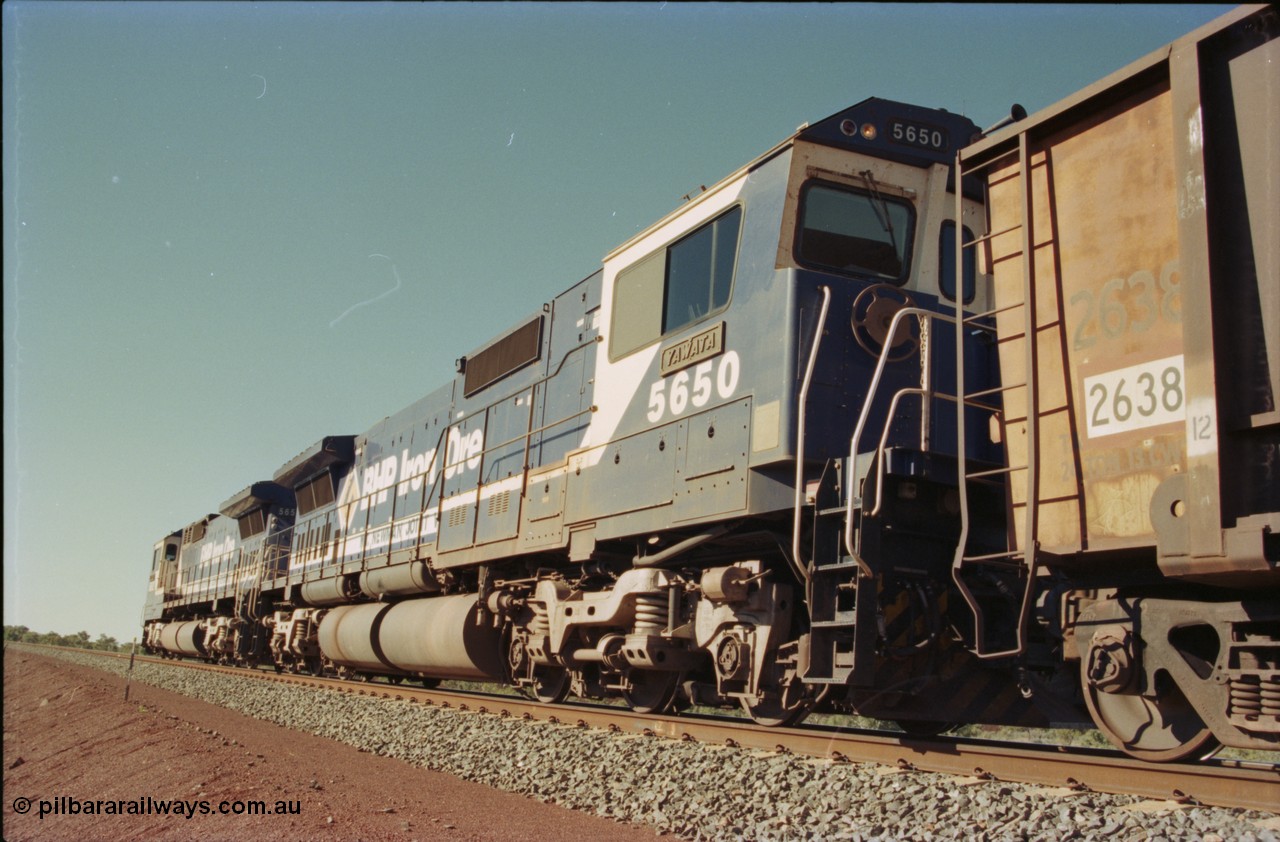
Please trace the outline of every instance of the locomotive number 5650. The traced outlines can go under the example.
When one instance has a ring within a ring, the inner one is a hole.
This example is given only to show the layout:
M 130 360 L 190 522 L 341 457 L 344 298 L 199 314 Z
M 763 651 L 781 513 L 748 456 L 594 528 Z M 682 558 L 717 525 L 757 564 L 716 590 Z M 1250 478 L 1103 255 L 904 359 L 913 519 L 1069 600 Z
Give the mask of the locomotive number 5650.
M 652 383 L 650 387 L 647 420 L 657 423 L 669 412 L 671 416 L 680 416 L 690 407 L 701 408 L 709 402 L 714 392 L 721 400 L 728 399 L 734 393 L 738 384 L 740 372 L 740 361 L 737 352 L 730 350 L 714 360 L 705 361 L 690 369 L 686 369 Z

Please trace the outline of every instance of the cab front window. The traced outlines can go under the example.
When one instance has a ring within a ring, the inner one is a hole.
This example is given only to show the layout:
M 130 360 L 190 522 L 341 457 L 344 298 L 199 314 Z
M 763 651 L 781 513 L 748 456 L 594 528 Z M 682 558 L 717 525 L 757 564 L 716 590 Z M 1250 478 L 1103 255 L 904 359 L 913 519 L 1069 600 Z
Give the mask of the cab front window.
M 914 210 L 909 203 L 872 189 L 864 190 L 823 182 L 810 182 L 802 192 L 799 222 L 795 252 L 799 264 L 824 271 L 847 274 L 900 284 L 906 281 L 909 269 L 909 249 L 913 238 L 915 219 Z

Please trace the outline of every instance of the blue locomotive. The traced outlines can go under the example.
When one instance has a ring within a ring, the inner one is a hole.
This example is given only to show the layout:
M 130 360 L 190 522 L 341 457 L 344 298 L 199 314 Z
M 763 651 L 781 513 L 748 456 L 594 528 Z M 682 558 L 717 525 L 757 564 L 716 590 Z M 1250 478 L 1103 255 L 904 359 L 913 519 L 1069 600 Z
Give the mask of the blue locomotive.
M 848 710 L 930 733 L 957 723 L 1096 724 L 1125 751 L 1157 761 L 1205 754 L 1219 743 L 1269 749 L 1280 745 L 1280 559 L 1274 395 L 1278 329 L 1266 307 L 1208 341 L 1180 320 L 1193 295 L 1276 302 L 1276 271 L 1229 272 L 1210 259 L 1195 277 L 1199 248 L 1163 172 L 1130 172 L 1135 125 L 1171 131 L 1170 105 L 1201 94 L 1166 53 L 1010 128 L 986 133 L 956 113 L 871 98 L 799 131 L 608 254 L 598 270 L 489 343 L 460 358 L 454 380 L 360 434 L 327 436 L 205 517 L 157 542 L 144 617 L 150 652 L 359 678 L 505 681 L 540 699 L 619 697 L 636 710 L 655 713 L 690 703 L 741 707 L 759 723 L 794 723 L 812 710 Z M 1274 390 L 1245 431 L 1232 426 L 1229 391 L 1202 374 L 1258 342 L 1271 368 L 1248 388 Z M 1210 171 L 1206 184 L 1219 213 L 1244 213 L 1257 238 L 1276 237 L 1275 202 L 1242 208 L 1227 182 L 1249 174 L 1251 144 L 1277 135 L 1268 122 L 1258 138 L 1236 131 L 1240 173 Z M 1243 11 L 1192 37 L 1198 45 L 1249 29 L 1244 53 L 1275 50 Z M 1138 200 L 1168 217 L 1121 244 L 1105 230 L 1133 217 Z M 1231 493 L 1217 493 L 1211 513 L 1187 487 L 1223 486 L 1218 453 L 1242 466 Z M 1244 87 L 1234 109 L 1206 109 L 1204 136 L 1219 137 L 1250 108 Z M 1166 138 L 1154 169 L 1172 172 L 1186 151 Z M 1082 268 L 1100 252 L 1122 283 Z M 1101 171 L 1124 187 L 1097 187 Z

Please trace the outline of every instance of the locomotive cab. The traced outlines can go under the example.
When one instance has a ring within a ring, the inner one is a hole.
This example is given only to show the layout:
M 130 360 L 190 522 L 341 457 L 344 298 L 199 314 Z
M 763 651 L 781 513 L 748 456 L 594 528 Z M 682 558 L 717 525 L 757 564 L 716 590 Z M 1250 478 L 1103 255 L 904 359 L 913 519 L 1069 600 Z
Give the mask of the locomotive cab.
M 149 584 L 149 592 L 162 600 L 176 591 L 178 550 L 181 532 L 176 531 L 157 543 L 154 548 L 152 569 Z
M 177 586 L 178 555 L 182 531 L 175 531 L 154 544 L 152 566 L 148 581 L 148 589 L 143 611 L 144 632 L 143 639 L 144 649 L 151 651 L 149 625 L 163 617 L 166 600 L 178 597 Z

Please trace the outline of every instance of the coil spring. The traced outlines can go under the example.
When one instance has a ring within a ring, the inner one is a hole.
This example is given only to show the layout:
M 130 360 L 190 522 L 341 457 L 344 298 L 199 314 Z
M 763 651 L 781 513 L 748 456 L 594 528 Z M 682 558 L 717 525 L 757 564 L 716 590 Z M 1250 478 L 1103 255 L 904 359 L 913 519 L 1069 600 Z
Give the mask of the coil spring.
M 550 634 L 550 628 L 549 611 L 545 603 L 531 600 L 527 604 L 534 614 L 528 625 L 529 634 L 536 636 Z
M 303 647 L 317 636 L 310 617 L 305 617 L 298 622 L 295 627 L 295 634 L 294 638 L 291 642 L 291 648 L 295 651 L 300 652 Z
M 637 633 L 657 631 L 666 627 L 668 620 L 668 607 L 666 597 L 662 595 L 640 594 L 636 598 L 636 615 L 635 626 Z
M 1280 679 L 1272 678 L 1265 680 L 1258 676 L 1247 676 L 1240 679 L 1235 679 L 1230 682 L 1230 714 L 1249 716 L 1280 716 Z

